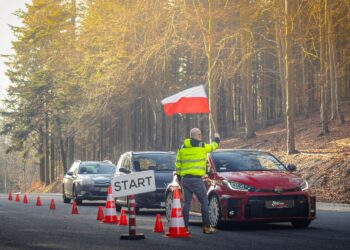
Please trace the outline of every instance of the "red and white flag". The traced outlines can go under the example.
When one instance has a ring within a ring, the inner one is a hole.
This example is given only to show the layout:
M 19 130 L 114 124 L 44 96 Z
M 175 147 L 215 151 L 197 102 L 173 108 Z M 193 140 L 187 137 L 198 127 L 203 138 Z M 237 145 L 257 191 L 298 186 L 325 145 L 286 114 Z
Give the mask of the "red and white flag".
M 164 111 L 166 115 L 170 116 L 174 114 L 189 114 L 206 113 L 210 113 L 208 99 L 203 85 L 198 85 L 200 86 L 193 87 L 182 91 L 176 94 L 166 98 L 161 101 L 164 107 Z

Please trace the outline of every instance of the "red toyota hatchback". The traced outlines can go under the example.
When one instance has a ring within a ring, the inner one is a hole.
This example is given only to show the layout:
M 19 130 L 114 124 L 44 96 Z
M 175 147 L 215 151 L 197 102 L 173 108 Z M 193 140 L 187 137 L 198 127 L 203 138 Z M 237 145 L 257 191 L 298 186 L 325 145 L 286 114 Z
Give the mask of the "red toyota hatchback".
M 315 219 L 316 211 L 316 201 L 315 196 L 311 193 L 307 182 L 291 172 L 296 170 L 295 166 L 291 164 L 285 165 L 270 153 L 254 150 L 219 150 L 208 154 L 207 165 L 207 174 L 202 178 L 206 186 L 209 200 L 209 213 L 211 225 L 218 228 L 223 222 L 290 222 L 295 227 L 301 228 L 309 226 L 311 221 Z M 170 216 L 172 197 L 172 191 L 176 188 L 180 188 L 176 176 L 174 176 L 173 182 L 168 185 L 165 195 L 166 205 L 166 213 L 168 220 Z M 191 206 L 191 212 L 200 213 L 200 203 L 194 195 Z

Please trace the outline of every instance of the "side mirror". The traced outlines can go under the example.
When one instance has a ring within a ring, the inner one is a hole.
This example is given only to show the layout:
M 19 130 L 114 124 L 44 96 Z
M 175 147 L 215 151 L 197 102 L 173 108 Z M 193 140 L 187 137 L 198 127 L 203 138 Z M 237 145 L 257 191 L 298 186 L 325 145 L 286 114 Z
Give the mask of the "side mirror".
M 287 164 L 287 169 L 291 172 L 297 171 L 296 170 L 296 166 L 293 164 Z
M 129 170 L 123 167 L 120 167 L 119 170 L 119 172 L 126 173 L 124 174 L 128 174 L 131 172 Z
M 68 176 L 73 176 L 73 172 L 70 171 L 66 173 Z

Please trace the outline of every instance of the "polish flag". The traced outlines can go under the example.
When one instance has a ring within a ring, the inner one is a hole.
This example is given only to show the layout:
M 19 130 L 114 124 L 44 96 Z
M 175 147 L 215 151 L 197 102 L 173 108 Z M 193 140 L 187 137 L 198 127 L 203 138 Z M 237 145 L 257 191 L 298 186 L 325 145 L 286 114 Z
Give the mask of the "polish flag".
M 182 91 L 176 94 L 166 98 L 161 101 L 164 106 L 164 111 L 166 115 L 170 116 L 177 113 L 180 114 L 189 114 L 206 113 L 210 113 L 208 99 L 203 85 L 198 85 L 200 86 L 193 87 Z

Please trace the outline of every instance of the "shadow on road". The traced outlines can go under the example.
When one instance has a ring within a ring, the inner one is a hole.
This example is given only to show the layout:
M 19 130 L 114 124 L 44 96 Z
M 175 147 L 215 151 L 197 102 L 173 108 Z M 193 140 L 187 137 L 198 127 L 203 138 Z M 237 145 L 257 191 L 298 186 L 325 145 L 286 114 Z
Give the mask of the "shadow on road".
M 307 228 L 301 229 L 294 228 L 291 224 L 287 223 L 226 223 L 219 227 L 220 230 L 227 231 L 263 231 L 270 230 L 268 231 L 275 230 L 299 230 L 297 231 L 306 230 L 314 230 L 318 229 L 311 226 Z M 202 227 L 202 222 L 194 221 L 190 221 L 190 225 L 193 226 L 197 226 Z

